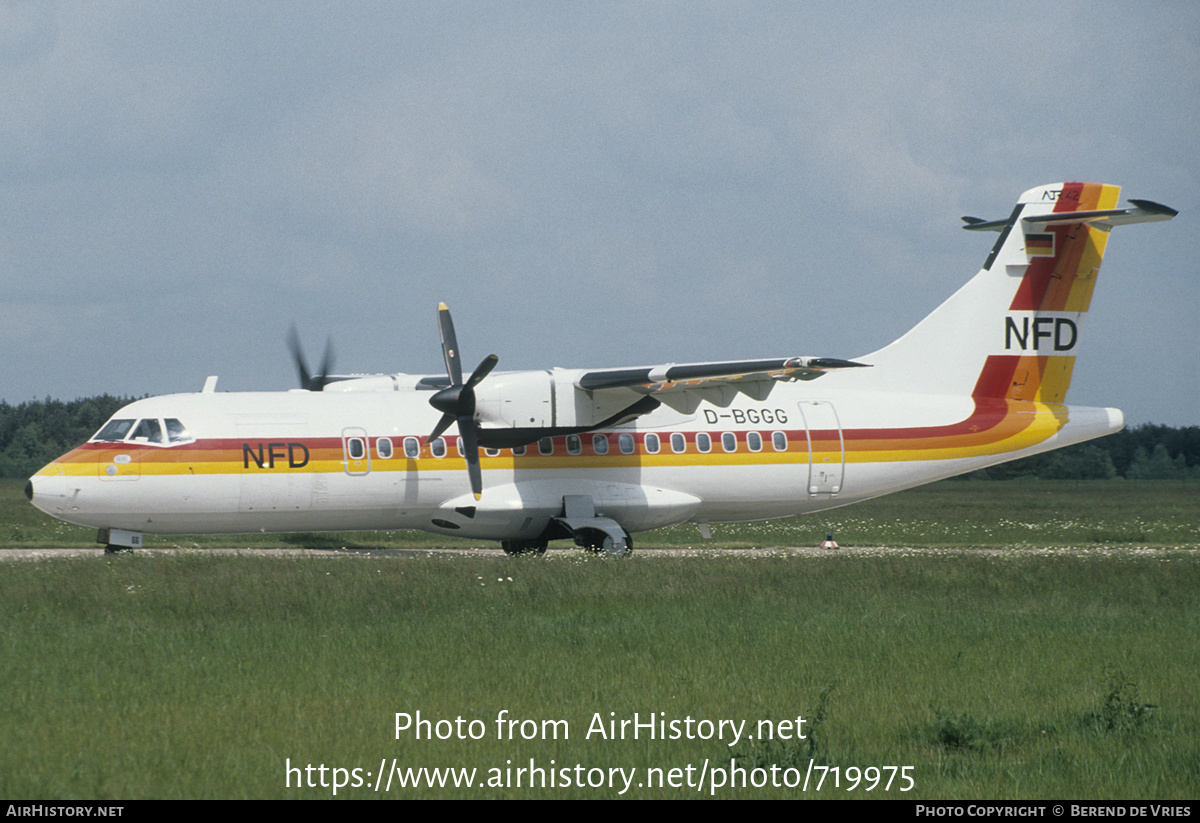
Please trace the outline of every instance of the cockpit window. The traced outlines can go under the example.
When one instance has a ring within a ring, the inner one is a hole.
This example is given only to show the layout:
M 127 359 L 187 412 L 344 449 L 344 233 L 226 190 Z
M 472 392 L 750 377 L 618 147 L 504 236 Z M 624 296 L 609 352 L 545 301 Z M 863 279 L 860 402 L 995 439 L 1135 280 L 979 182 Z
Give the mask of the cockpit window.
M 194 438 L 182 423 L 178 419 L 168 418 L 164 420 L 168 437 L 170 443 L 178 443 L 192 441 Z
M 111 442 L 124 440 L 137 421 L 133 419 L 111 419 L 92 439 L 95 441 L 107 441 Z
M 134 430 L 130 439 L 133 441 L 144 441 L 150 443 L 162 443 L 163 439 L 161 426 L 158 420 L 154 419 L 142 419 L 138 424 Z
M 169 418 L 162 420 L 151 418 L 140 419 L 113 418 L 92 438 L 92 442 L 120 442 L 125 441 L 163 445 L 164 443 L 170 445 L 195 441 L 194 437 L 179 419 Z M 164 439 L 164 423 L 166 434 Z

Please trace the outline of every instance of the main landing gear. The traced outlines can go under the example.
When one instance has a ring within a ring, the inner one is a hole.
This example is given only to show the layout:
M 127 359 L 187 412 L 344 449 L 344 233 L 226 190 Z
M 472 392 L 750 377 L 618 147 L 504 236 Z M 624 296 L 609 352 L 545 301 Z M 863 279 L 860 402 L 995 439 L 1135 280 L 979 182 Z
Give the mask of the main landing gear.
M 510 556 L 539 556 L 544 554 L 546 550 L 548 542 L 547 540 L 503 540 L 501 544 L 503 551 Z
M 615 520 L 596 513 L 594 504 L 590 496 L 582 495 L 564 495 L 564 516 L 553 518 L 552 523 L 574 538 L 576 544 L 596 554 L 614 557 L 628 556 L 633 550 L 632 541 L 627 531 Z
M 599 529 L 583 529 L 576 533 L 575 540 L 576 544 L 595 554 L 616 557 L 627 556 L 633 552 L 632 538 L 622 530 L 620 535 L 615 535 Z
M 633 549 L 632 538 L 622 530 L 622 536 L 615 536 L 599 529 L 582 529 L 574 534 L 575 544 L 594 554 L 617 557 L 629 555 Z M 503 550 L 508 556 L 540 556 L 545 554 L 548 544 L 548 540 L 505 540 L 500 542 Z
M 513 539 L 501 541 L 502 550 L 510 556 L 531 555 L 541 555 L 545 553 L 548 540 L 572 538 L 577 545 L 596 555 L 615 557 L 625 557 L 632 553 L 633 543 L 629 533 L 615 520 L 596 513 L 591 497 L 584 495 L 564 495 L 562 515 L 552 518 L 547 528 L 539 538 L 530 540 Z

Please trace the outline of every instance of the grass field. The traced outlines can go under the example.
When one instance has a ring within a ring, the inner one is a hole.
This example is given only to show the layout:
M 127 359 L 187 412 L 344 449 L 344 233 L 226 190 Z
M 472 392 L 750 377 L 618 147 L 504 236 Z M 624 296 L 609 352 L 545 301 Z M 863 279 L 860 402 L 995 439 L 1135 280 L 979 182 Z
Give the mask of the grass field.
M 715 545 L 809 546 L 833 529 L 843 545 L 996 547 L 995 553 L 881 551 L 810 556 L 662 556 L 649 552 L 615 563 L 575 553 L 536 557 L 355 554 L 324 558 L 143 554 L 0 563 L 0 676 L 4 685 L 0 785 L 2 796 L 53 799 L 331 797 L 335 777 L 344 783 L 336 797 L 612 797 L 1195 798 L 1200 795 L 1200 536 L 1195 484 L 1019 484 L 950 482 L 802 521 L 715 527 Z M 16 485 L 0 487 L 8 545 L 92 545 L 90 530 L 63 531 L 33 515 Z M 372 789 L 382 764 L 388 770 L 399 768 L 475 768 L 474 787 Z M 317 538 L 155 539 L 159 545 L 434 545 L 378 535 L 336 535 Z M 745 721 L 742 733 L 757 736 L 759 720 L 794 720 L 804 716 L 805 740 L 731 740 L 697 721 Z M 680 739 L 603 739 L 593 724 L 632 718 L 679 724 Z M 397 712 L 430 721 L 463 719 L 462 735 L 483 730 L 480 739 L 459 739 L 452 722 L 428 727 L 450 739 L 417 739 L 410 728 L 396 734 Z M 703 545 L 692 528 L 641 535 L 637 545 Z M 510 786 L 531 761 L 555 787 Z M 747 787 L 713 786 L 733 758 L 744 771 Z M 510 719 L 535 721 L 498 734 L 500 712 Z M 809 775 L 808 789 L 771 786 Z M 1059 546 L 1090 551 L 1042 552 Z

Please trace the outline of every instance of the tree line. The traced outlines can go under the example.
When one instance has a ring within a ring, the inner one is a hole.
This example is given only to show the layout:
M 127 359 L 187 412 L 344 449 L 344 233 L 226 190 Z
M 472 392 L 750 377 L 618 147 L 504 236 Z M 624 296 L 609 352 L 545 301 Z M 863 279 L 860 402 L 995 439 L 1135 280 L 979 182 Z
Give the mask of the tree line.
M 1200 478 L 1200 426 L 1176 428 L 1152 424 L 1143 424 L 1100 439 L 996 466 L 973 473 L 970 478 L 995 480 L 1034 477 L 1045 479 L 1167 479 Z M 27 477 L 58 456 L 90 438 L 114 412 L 135 398 L 104 395 L 61 402 L 49 398 L 13 405 L 0 400 L 0 477 Z
M 969 478 L 1002 480 L 1029 477 L 1054 480 L 1093 479 L 1200 479 L 1200 426 L 1172 427 L 1154 424 L 1142 424 L 1105 437 L 1061 449 L 995 466 L 970 474 Z
M 134 398 L 105 395 L 63 402 L 49 398 L 13 405 L 0 400 L 0 477 L 27 477 L 57 457 L 92 437 L 119 408 L 131 402 Z

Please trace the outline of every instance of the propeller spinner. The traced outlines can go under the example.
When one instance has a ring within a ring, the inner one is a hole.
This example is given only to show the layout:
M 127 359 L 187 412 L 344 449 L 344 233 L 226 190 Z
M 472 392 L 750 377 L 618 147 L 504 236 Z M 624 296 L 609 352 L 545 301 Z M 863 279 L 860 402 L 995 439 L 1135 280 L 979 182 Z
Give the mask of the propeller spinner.
M 426 440 L 427 444 L 442 435 L 451 424 L 457 422 L 462 453 L 467 462 L 470 484 L 477 501 L 482 497 L 482 478 L 479 460 L 478 425 L 474 417 L 476 409 L 475 387 L 492 371 L 498 361 L 498 356 L 492 353 L 480 363 L 464 384 L 455 331 L 449 310 L 445 303 L 440 303 L 438 309 L 438 322 L 445 364 L 452 385 L 439 391 L 430 398 L 430 404 L 443 414 L 435 428 Z

